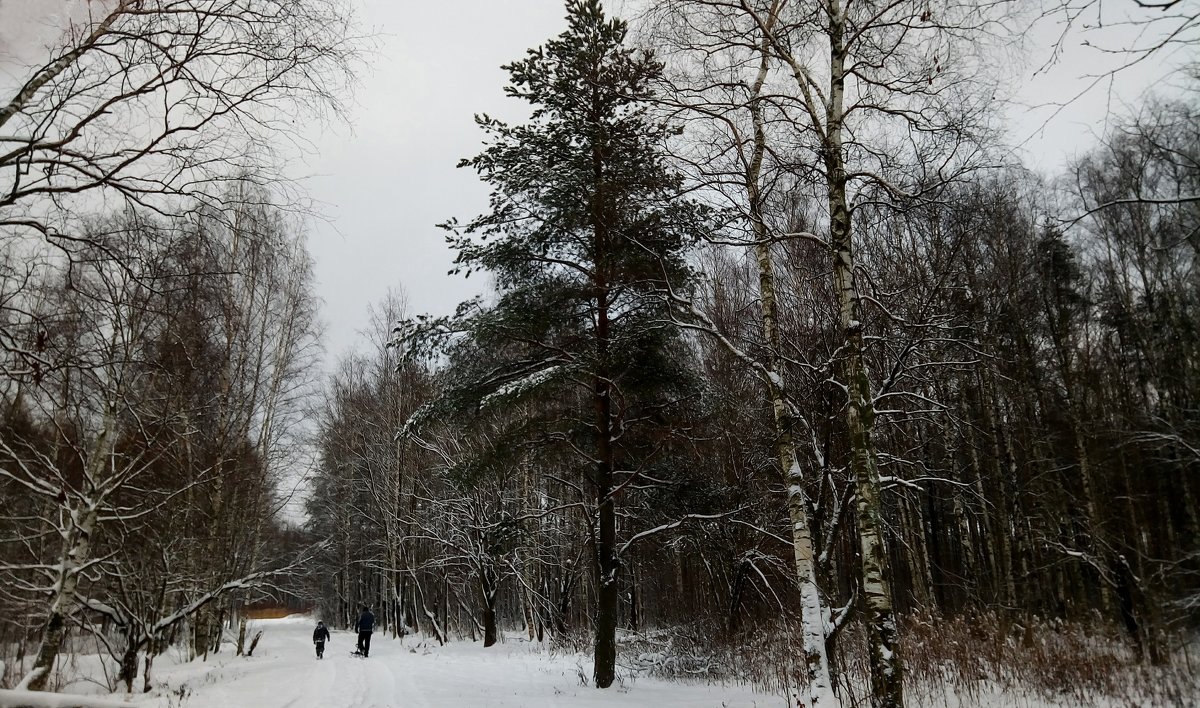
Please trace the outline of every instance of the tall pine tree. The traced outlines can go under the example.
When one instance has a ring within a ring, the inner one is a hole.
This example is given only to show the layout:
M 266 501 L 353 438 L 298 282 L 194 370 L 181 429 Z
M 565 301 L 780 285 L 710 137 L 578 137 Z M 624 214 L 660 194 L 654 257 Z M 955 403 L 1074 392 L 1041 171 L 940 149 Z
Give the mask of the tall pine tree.
M 650 53 L 625 47 L 626 23 L 607 18 L 598 0 L 572 0 L 567 3 L 569 29 L 505 68 L 511 74 L 507 94 L 527 101 L 535 108 L 528 123 L 513 126 L 483 115 L 476 120 L 491 138 L 485 152 L 459 165 L 473 167 L 492 188 L 490 211 L 466 224 L 447 223 L 459 271 L 486 270 L 493 275 L 499 292 L 495 306 L 465 303 L 451 320 L 420 320 L 403 333 L 411 352 L 453 331 L 451 385 L 442 399 L 460 411 L 509 402 L 528 395 L 552 396 L 564 410 L 557 437 L 570 440 L 591 496 L 589 524 L 597 589 L 594 681 L 602 689 L 615 679 L 620 564 L 615 497 L 645 461 L 646 452 L 630 429 L 651 420 L 683 390 L 680 334 L 670 326 L 663 290 L 686 288 L 689 274 L 684 251 L 707 225 L 705 210 L 683 198 L 682 179 L 666 165 L 664 146 L 674 129 L 649 115 L 652 85 L 663 69 Z

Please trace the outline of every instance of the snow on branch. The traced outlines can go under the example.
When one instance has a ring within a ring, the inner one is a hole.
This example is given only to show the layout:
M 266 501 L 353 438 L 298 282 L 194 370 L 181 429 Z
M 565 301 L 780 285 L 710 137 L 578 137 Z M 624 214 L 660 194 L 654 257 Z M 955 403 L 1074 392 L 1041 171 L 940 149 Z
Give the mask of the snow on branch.
M 534 371 L 518 379 L 505 383 L 492 392 L 481 398 L 478 407 L 483 408 L 495 402 L 520 396 L 536 389 L 548 381 L 558 372 L 562 369 L 562 365 L 558 364 Z
M 724 519 L 746 510 L 746 507 L 740 507 L 732 511 L 715 514 L 687 514 L 675 521 L 652 528 L 635 534 L 619 547 L 617 554 L 622 555 L 636 542 L 665 531 L 677 528 L 689 521 L 698 521 Z

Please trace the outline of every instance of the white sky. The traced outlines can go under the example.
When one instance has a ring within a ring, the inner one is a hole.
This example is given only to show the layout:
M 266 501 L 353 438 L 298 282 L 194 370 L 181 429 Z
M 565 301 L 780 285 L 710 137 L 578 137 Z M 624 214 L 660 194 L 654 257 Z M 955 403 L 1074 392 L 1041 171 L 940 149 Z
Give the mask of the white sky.
M 563 30 L 563 0 L 459 0 L 439 2 L 408 0 L 354 0 L 363 31 L 377 35 L 377 50 L 369 56 L 350 110 L 350 125 L 315 125 L 311 137 L 317 151 L 297 171 L 328 220 L 313 223 L 309 245 L 314 255 L 327 328 L 327 365 L 354 345 L 357 332 L 367 326 L 367 306 L 380 300 L 389 288 L 404 287 L 413 311 L 443 314 L 485 286 L 486 279 L 447 276 L 452 257 L 436 224 L 451 217 L 469 219 L 486 207 L 486 190 L 471 170 L 454 168 L 458 160 L 480 151 L 482 135 L 472 120 L 477 111 L 520 121 L 525 110 L 518 101 L 503 97 L 506 75 L 499 67 Z M 1085 39 L 1096 46 L 1107 38 L 1094 32 L 1072 36 L 1061 59 L 1047 72 L 1034 72 L 1049 58 L 1049 45 L 1058 33 L 1047 25 L 1027 39 L 1031 55 L 1026 69 L 1017 68 L 1020 106 L 1011 109 L 1013 140 L 1025 141 L 1023 156 L 1028 163 L 1045 171 L 1055 171 L 1068 157 L 1084 150 L 1103 129 L 1108 106 L 1135 104 L 1144 91 L 1161 87 L 1164 70 L 1157 60 L 1121 73 L 1115 82 L 1097 87 L 1041 127 L 1052 111 L 1027 108 L 1074 97 L 1087 81 L 1081 78 L 1113 64 L 1094 48 L 1080 46 Z M 86 12 L 84 0 L 0 0 L 0 89 L 12 83 L 13 46 L 50 42 L 64 18 Z M 1128 29 L 1115 28 L 1108 44 L 1135 41 Z M 1177 65 L 1190 57 L 1182 49 L 1164 58 Z M 618 13 L 624 2 L 609 2 Z
M 310 243 L 326 308 L 328 362 L 354 342 L 355 332 L 367 326 L 367 305 L 380 301 L 389 288 L 404 287 L 414 312 L 448 313 L 460 301 L 478 292 L 486 282 L 477 275 L 470 280 L 447 276 L 452 257 L 436 224 L 453 217 L 468 220 L 486 207 L 487 191 L 470 169 L 455 169 L 457 161 L 480 152 L 483 136 L 473 123 L 476 112 L 520 119 L 520 104 L 503 96 L 506 74 L 498 67 L 521 56 L 525 50 L 562 31 L 562 0 L 459 0 L 452 2 L 357 0 L 359 18 L 365 30 L 379 35 L 377 48 L 356 90 L 350 128 L 338 126 L 316 139 L 319 156 L 309 162 L 313 175 L 306 183 L 311 196 L 324 204 L 331 223 L 314 223 Z
M 486 190 L 472 171 L 455 169 L 457 161 L 480 151 L 482 135 L 472 121 L 476 112 L 520 119 L 520 103 L 502 96 L 507 76 L 498 67 L 562 31 L 564 10 L 561 0 L 459 0 L 453 3 L 358 0 L 363 26 L 381 34 L 381 45 L 357 91 L 357 105 L 352 113 L 353 132 L 341 128 L 317 139 L 320 157 L 312 163 L 316 176 L 307 183 L 313 196 L 330 206 L 331 224 L 315 224 L 310 246 L 316 257 L 325 311 L 329 360 L 353 346 L 356 332 L 366 326 L 366 308 L 393 287 L 404 287 L 414 312 L 449 313 L 458 302 L 484 289 L 486 279 L 446 275 L 453 258 L 435 224 L 454 216 L 467 220 L 486 208 Z M 1123 72 L 1115 83 L 1099 86 L 1042 125 L 1054 110 L 1027 108 L 1072 98 L 1088 83 L 1083 78 L 1106 65 L 1096 51 L 1078 47 L 1085 38 L 1097 45 L 1098 37 L 1075 36 L 1058 62 L 1048 72 L 1034 73 L 1049 57 L 1049 44 L 1058 34 L 1049 25 L 1030 39 L 1029 69 L 1022 70 L 1017 96 L 1023 105 L 1012 109 L 1014 140 L 1026 142 L 1022 153 L 1028 164 L 1050 172 L 1087 147 L 1102 130 L 1109 103 L 1133 102 L 1164 74 L 1158 61 Z M 1167 58 L 1178 63 L 1179 53 Z

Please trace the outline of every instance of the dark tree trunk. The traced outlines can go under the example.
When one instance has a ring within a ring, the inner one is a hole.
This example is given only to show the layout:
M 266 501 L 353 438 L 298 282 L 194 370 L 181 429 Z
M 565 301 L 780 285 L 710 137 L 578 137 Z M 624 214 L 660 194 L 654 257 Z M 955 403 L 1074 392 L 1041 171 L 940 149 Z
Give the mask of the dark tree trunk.
M 133 632 L 132 628 L 128 633 L 127 647 L 122 657 L 119 675 L 118 676 L 119 681 L 125 684 L 127 693 L 132 693 L 133 689 L 133 683 L 137 675 L 139 643 L 132 636 Z
M 144 660 L 143 673 L 143 693 L 149 693 L 151 690 L 151 671 L 154 659 L 158 649 L 158 642 L 153 640 L 148 644 Z
M 494 581 L 485 575 L 482 584 L 484 643 L 484 647 L 490 647 L 496 644 L 498 640 L 496 612 L 496 590 Z
M 65 618 L 60 612 L 51 612 L 42 636 L 42 642 L 34 663 L 35 670 L 41 670 L 28 684 L 29 690 L 40 691 L 46 690 L 61 643 L 65 634 Z
M 636 572 L 631 569 L 630 576 L 630 589 L 629 594 L 630 616 L 630 630 L 637 633 L 640 629 L 641 620 L 639 612 L 639 596 Z
M 555 630 L 557 635 L 561 636 L 565 635 L 570 625 L 569 619 L 571 607 L 570 604 L 572 583 L 564 570 L 564 576 L 559 580 L 557 611 L 555 619 Z
M 616 521 L 614 489 L 615 450 L 613 445 L 614 419 L 611 373 L 609 369 L 610 319 L 609 245 L 610 209 L 606 192 L 602 135 L 593 135 L 591 139 L 594 188 L 592 207 L 595 266 L 596 317 L 595 340 L 598 365 L 593 384 L 594 429 L 597 464 L 595 482 L 597 506 L 597 526 L 595 540 L 595 558 L 597 602 L 595 631 L 594 680 L 597 688 L 608 688 L 615 680 L 616 640 L 619 606 L 618 562 L 616 544 Z
M 608 688 L 615 679 L 616 645 L 616 633 L 619 603 L 618 562 L 616 555 L 616 522 L 615 505 L 612 496 L 612 480 L 611 447 L 608 442 L 609 430 L 607 387 L 605 383 L 605 394 L 597 407 L 601 409 L 601 460 L 598 473 L 598 530 L 596 546 L 597 586 L 597 606 L 595 636 L 594 679 L 597 688 Z

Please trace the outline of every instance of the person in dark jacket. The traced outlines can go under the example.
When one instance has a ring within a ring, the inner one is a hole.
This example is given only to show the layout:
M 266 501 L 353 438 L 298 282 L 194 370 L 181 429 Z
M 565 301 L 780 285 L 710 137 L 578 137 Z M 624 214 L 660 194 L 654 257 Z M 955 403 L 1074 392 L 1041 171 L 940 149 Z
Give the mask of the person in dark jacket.
M 367 657 L 369 654 L 371 638 L 375 621 L 375 617 L 368 606 L 364 604 L 362 607 L 362 612 L 359 617 L 356 624 L 356 629 L 358 633 L 358 651 L 363 657 Z
M 313 635 L 313 639 L 316 649 L 316 655 L 318 659 L 323 658 L 325 643 L 329 640 L 330 636 L 329 632 L 322 621 L 318 621 L 317 626 L 314 631 Z

